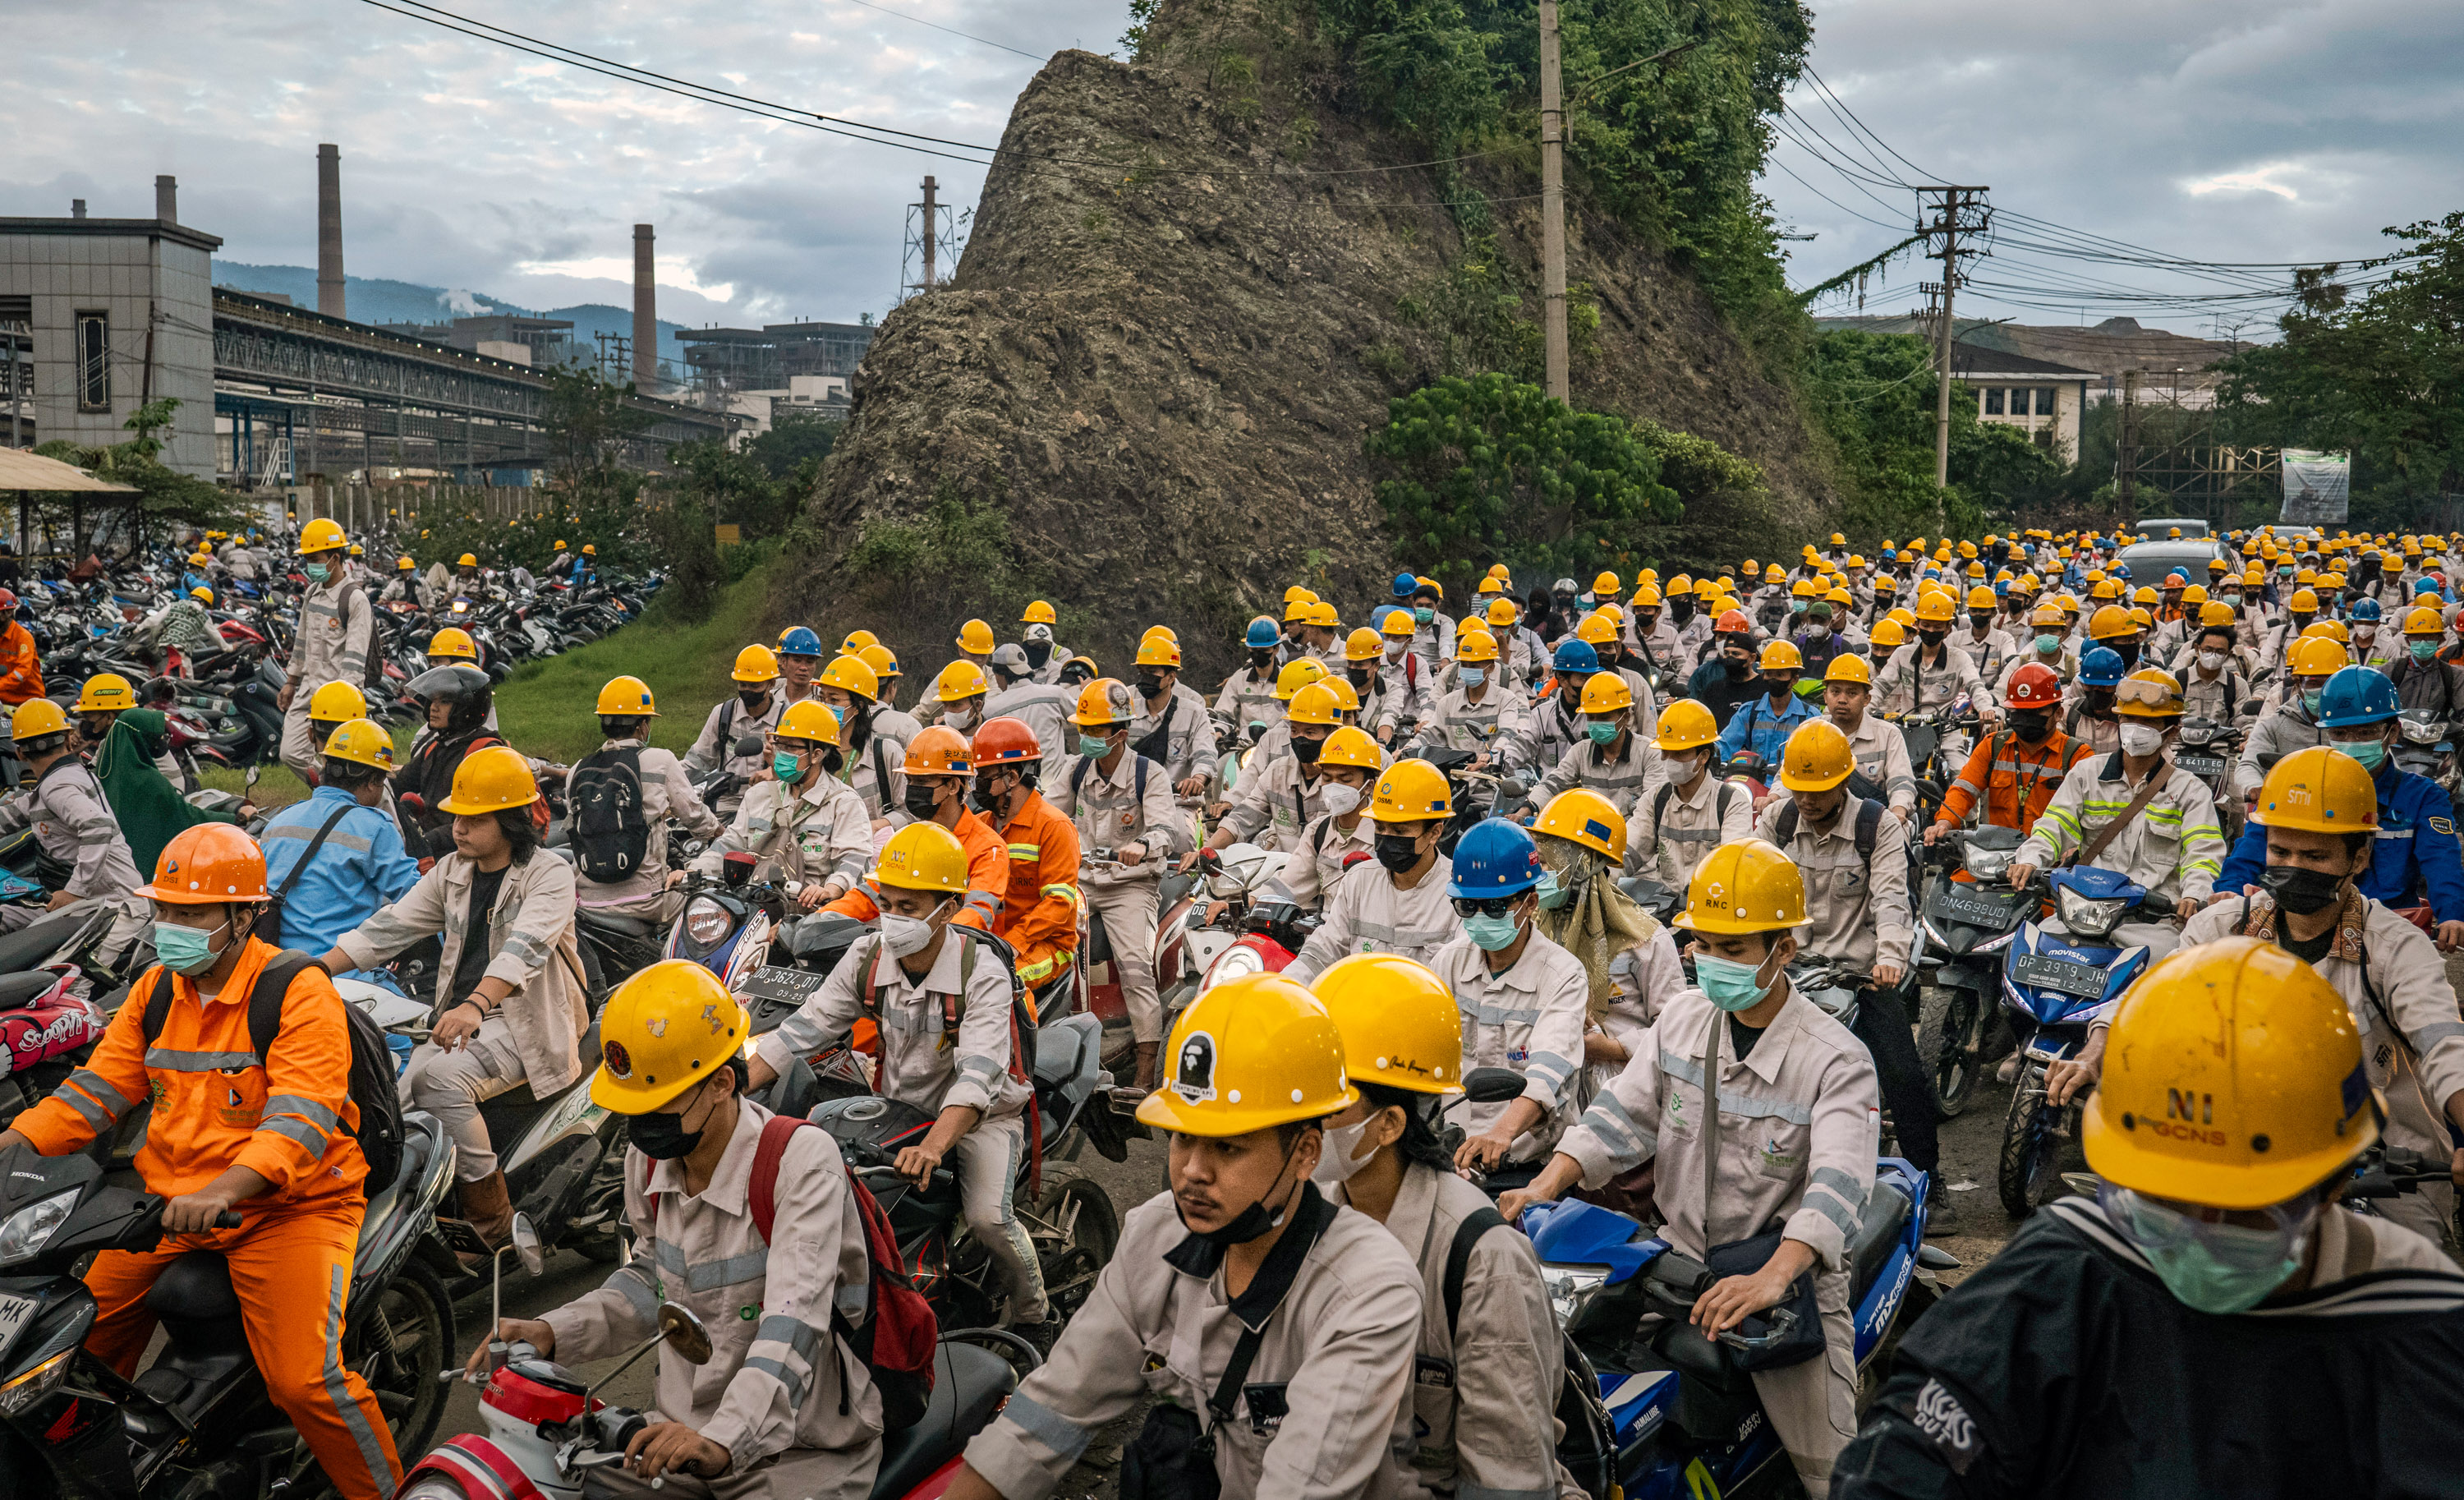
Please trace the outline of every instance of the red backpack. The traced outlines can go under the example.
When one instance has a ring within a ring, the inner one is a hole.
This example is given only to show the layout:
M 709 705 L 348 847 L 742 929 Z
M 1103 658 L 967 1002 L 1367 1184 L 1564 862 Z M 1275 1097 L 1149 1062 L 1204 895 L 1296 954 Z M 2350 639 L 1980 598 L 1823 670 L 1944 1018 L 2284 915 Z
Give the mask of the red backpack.
M 897 1431 L 921 1422 L 932 1395 L 938 1322 L 929 1303 L 913 1286 L 885 1211 L 862 1181 L 850 1174 L 845 1179 L 863 1224 L 869 1273 L 867 1313 L 859 1324 L 833 1307 L 830 1327 L 867 1368 L 882 1397 L 885 1431 Z M 784 1150 L 797 1130 L 816 1127 L 804 1119 L 775 1115 L 762 1127 L 748 1185 L 748 1205 L 756 1228 L 767 1246 L 774 1241 L 776 1181 Z M 656 1198 L 645 1195 L 655 1229 Z M 842 1385 L 842 1414 L 847 1410 L 846 1385 Z

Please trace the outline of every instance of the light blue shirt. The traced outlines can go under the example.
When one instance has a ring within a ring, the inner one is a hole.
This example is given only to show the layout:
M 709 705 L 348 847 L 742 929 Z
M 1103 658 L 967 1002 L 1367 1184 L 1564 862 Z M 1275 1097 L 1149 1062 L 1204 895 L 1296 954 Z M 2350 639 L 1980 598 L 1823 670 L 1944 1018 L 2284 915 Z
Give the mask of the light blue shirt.
M 419 877 L 418 864 L 406 851 L 398 827 L 381 808 L 359 805 L 349 792 L 326 785 L 274 816 L 260 840 L 267 855 L 269 890 L 278 892 L 325 823 L 339 807 L 349 807 L 284 900 L 284 916 L 278 941 L 285 947 L 319 955 L 409 890 Z

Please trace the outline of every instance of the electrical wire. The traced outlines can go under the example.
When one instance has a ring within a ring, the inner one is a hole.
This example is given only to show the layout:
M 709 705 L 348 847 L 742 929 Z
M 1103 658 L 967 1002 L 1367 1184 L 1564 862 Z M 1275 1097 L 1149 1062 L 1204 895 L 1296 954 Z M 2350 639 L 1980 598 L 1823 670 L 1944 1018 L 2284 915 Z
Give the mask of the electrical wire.
M 1045 55 L 1035 54 L 953 29 L 876 3 L 872 0 L 848 0 L 851 3 L 922 26 L 1039 62 L 1048 60 Z

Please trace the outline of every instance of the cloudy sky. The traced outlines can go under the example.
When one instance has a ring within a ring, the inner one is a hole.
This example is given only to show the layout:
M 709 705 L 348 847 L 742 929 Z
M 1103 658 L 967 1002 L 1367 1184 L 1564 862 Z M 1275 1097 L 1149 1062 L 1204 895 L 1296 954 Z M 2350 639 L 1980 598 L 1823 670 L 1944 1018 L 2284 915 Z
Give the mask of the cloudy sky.
M 349 272 L 479 291 L 531 306 L 628 298 L 630 224 L 658 224 L 662 314 L 692 324 L 878 316 L 895 298 L 905 207 L 927 170 L 963 209 L 981 186 L 978 167 L 755 119 L 531 57 L 352 0 L 4 0 L 16 96 L 0 214 L 57 214 L 81 196 L 98 215 L 150 215 L 153 175 L 179 175 L 183 219 L 224 236 L 231 260 L 314 265 L 315 145 L 340 143 Z M 1837 99 L 1801 88 L 1767 189 L 1794 232 L 1792 279 L 1808 285 L 1904 235 L 1915 199 L 1899 182 L 1990 184 L 2001 235 L 1961 310 L 2061 324 L 2132 312 L 2150 324 L 2206 333 L 2265 312 L 2244 305 L 2145 306 L 2123 293 L 2242 290 L 2180 269 L 2079 261 L 2043 251 L 2082 232 L 2199 261 L 2303 261 L 2373 253 L 2380 229 L 2464 205 L 2464 6 L 2403 0 L 2070 0 L 2064 5 L 1990 6 L 1936 0 L 1848 0 L 1816 8 L 1815 64 Z M 815 110 L 957 141 L 993 142 L 1040 58 L 1059 48 L 1116 49 L 1125 0 L 452 0 L 460 13 L 656 71 Z M 1868 292 L 1871 311 L 1903 311 L 1925 272 L 1903 265 Z

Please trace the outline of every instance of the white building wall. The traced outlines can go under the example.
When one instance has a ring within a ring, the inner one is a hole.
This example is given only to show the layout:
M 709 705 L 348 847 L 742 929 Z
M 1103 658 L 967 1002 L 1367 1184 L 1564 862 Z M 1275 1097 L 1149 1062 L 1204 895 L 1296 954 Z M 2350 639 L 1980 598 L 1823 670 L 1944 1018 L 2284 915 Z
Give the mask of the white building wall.
M 209 481 L 214 477 L 210 252 L 159 236 L 147 226 L 126 230 L 0 231 L 0 295 L 30 297 L 33 368 L 32 410 L 37 442 L 63 438 L 94 447 L 128 440 L 124 424 L 148 395 L 181 400 L 163 457 L 168 467 Z M 108 319 L 109 408 L 82 410 L 77 341 L 78 314 L 99 311 Z

